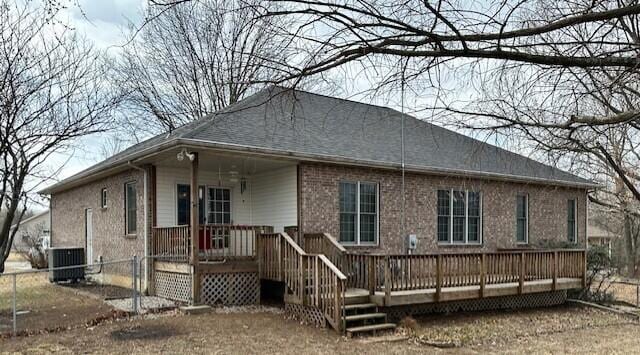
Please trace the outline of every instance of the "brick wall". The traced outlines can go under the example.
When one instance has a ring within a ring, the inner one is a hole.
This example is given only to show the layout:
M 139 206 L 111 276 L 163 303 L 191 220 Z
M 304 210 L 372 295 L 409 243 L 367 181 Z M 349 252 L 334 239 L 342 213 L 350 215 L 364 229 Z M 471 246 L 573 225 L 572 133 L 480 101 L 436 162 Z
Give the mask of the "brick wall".
M 578 246 L 585 246 L 586 216 L 586 191 L 582 189 L 555 187 L 540 185 L 425 175 L 408 173 L 405 177 L 406 195 L 406 233 L 418 234 L 418 253 L 439 251 L 482 250 L 494 250 L 498 248 L 514 248 L 519 246 L 516 242 L 516 194 L 521 193 L 529 194 L 529 246 L 545 246 L 562 244 L 567 241 L 567 199 L 574 198 L 578 201 Z M 379 215 L 380 221 L 379 246 L 374 248 L 353 247 L 361 250 L 370 249 L 377 252 L 404 253 L 404 239 L 401 235 L 402 217 L 401 172 L 376 169 L 305 163 L 300 165 L 299 175 L 301 212 L 299 217 L 304 233 L 327 232 L 339 238 L 339 181 L 373 181 L 379 184 Z M 482 192 L 483 233 L 483 246 L 446 246 L 437 243 L 436 221 L 437 189 L 471 189 Z
M 51 226 L 52 238 L 51 242 L 54 247 L 74 246 L 85 247 L 85 212 L 87 208 L 92 208 L 93 236 L 93 250 L 94 260 L 102 255 L 104 261 L 126 259 L 136 255 L 140 258 L 144 256 L 144 225 L 145 221 L 144 210 L 144 173 L 133 169 L 61 192 L 53 193 L 51 197 L 51 204 L 52 222 Z M 126 235 L 125 228 L 125 220 L 124 197 L 125 183 L 136 181 L 137 205 L 137 230 L 135 235 Z M 114 280 L 108 283 L 130 285 L 131 266 L 127 263 L 122 265 L 105 267 L 105 273 Z M 107 189 L 107 208 L 102 208 L 100 204 L 100 195 L 102 187 Z

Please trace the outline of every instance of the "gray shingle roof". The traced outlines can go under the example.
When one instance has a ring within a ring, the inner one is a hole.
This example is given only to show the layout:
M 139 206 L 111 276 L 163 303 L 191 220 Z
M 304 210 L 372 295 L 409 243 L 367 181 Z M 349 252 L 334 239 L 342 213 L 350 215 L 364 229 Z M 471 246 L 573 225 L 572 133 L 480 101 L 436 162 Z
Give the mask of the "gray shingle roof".
M 132 147 L 77 175 L 86 175 L 126 160 L 145 150 L 151 150 L 154 146 L 174 140 L 207 142 L 222 145 L 249 147 L 288 155 L 292 153 L 301 156 L 325 157 L 332 160 L 358 161 L 365 164 L 398 166 L 401 161 L 401 113 L 389 108 L 365 104 L 306 92 L 275 87 L 269 87 L 217 113 L 181 127 L 169 134 L 159 135 Z M 511 178 L 521 180 L 546 181 L 571 185 L 595 186 L 591 181 L 511 152 L 407 115 L 405 115 L 405 166 L 418 170 Z

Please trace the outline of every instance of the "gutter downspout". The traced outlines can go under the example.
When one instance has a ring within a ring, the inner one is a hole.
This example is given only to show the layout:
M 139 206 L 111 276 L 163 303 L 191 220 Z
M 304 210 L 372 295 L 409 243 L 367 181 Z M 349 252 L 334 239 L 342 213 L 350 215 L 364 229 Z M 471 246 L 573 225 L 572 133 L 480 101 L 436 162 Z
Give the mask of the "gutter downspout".
M 145 260 L 144 277 L 144 286 L 143 288 L 147 293 L 148 289 L 149 268 L 150 263 L 149 256 L 149 247 L 148 224 L 149 220 L 148 211 L 148 174 L 147 170 L 140 167 L 128 161 L 127 165 L 136 170 L 143 172 L 143 197 L 144 201 L 143 208 L 143 212 L 145 217 L 144 230 L 144 256 Z

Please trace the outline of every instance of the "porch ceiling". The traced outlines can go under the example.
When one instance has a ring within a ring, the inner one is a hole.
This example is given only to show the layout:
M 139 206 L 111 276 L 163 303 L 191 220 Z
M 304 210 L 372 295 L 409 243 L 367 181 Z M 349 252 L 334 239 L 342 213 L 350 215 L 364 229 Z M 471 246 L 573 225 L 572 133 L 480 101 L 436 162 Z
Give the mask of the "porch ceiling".
M 298 162 L 292 160 L 274 159 L 269 159 L 248 155 L 225 153 L 220 153 L 208 151 L 199 151 L 199 165 L 201 170 L 212 170 L 216 171 L 219 169 L 223 172 L 236 171 L 241 174 L 255 174 L 288 166 L 294 165 Z M 177 160 L 177 155 L 183 149 L 171 149 L 158 154 L 150 158 L 146 159 L 143 163 L 150 163 L 159 166 L 189 168 L 190 164 L 188 158 L 181 161 Z

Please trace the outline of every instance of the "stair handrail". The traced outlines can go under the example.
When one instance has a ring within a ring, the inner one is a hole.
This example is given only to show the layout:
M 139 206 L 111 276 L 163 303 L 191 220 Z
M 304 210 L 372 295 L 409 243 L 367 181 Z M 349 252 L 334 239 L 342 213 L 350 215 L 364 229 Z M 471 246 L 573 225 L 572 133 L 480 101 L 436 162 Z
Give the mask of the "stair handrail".
M 295 298 L 304 305 L 308 305 L 318 308 L 325 316 L 336 330 L 340 332 L 344 331 L 344 302 L 347 278 L 337 266 L 324 254 L 306 253 L 286 232 L 262 234 L 258 246 L 259 263 L 261 277 L 265 274 L 263 268 L 266 262 L 262 238 L 272 238 L 278 236 L 275 246 L 275 256 L 278 261 L 277 280 L 285 283 L 292 291 Z M 274 275 L 273 270 L 268 275 Z

